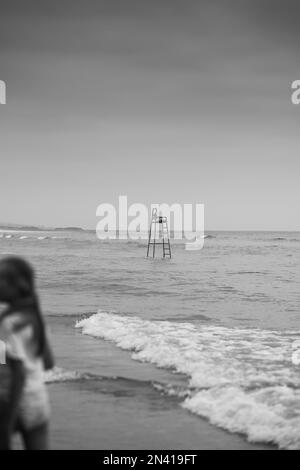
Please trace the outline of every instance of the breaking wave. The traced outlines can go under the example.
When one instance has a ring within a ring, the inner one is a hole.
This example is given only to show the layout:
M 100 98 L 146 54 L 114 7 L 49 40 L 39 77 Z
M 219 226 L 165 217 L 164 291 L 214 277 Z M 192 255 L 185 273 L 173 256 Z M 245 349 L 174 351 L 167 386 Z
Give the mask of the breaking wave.
M 182 406 L 191 412 L 206 418 L 212 423 L 231 432 L 243 433 L 252 442 L 268 442 L 276 444 L 281 448 L 300 449 L 300 379 L 299 368 L 292 362 L 293 346 L 299 338 L 299 332 L 281 332 L 277 331 L 220 327 L 211 325 L 164 321 L 149 321 L 134 317 L 118 315 L 101 311 L 76 323 L 76 327 L 82 329 L 82 333 L 114 342 L 118 347 L 132 352 L 132 359 L 143 362 L 152 363 L 159 367 L 171 369 L 176 372 L 185 374 L 188 378 L 186 389 L 178 391 L 172 386 L 168 387 L 157 384 L 156 388 L 164 393 L 172 395 L 176 394 L 183 400 Z

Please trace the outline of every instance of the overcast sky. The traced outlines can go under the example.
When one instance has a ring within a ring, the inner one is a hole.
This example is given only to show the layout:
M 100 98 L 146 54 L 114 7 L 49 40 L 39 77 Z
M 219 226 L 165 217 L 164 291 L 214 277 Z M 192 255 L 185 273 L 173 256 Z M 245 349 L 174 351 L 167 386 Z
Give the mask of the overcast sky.
M 7 82 L 7 105 L 0 105 L 0 156 L 1 160 L 0 221 L 26 224 L 96 226 L 96 207 L 103 202 L 116 203 L 119 194 L 128 195 L 129 203 L 205 203 L 207 229 L 266 230 L 300 230 L 299 206 L 300 144 L 300 108 L 291 104 L 291 82 L 300 78 L 300 4 L 297 0 L 121 0 L 0 0 L 0 78 Z

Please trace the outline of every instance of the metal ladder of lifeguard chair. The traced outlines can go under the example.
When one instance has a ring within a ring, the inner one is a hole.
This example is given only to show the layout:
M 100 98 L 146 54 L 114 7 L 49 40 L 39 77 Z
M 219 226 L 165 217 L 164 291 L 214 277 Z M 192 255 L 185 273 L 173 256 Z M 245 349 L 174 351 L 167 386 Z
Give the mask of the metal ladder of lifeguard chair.
M 152 217 L 149 230 L 149 235 L 147 253 L 147 257 L 149 257 L 150 250 L 150 246 L 153 246 L 152 253 L 153 259 L 155 256 L 155 251 L 156 245 L 162 245 L 163 249 L 163 258 L 167 257 L 171 258 L 171 250 L 168 223 L 167 217 L 159 216 L 157 214 L 157 209 L 152 209 Z M 156 236 L 157 232 L 157 224 L 158 226 L 158 236 L 161 232 L 161 237 L 157 240 Z M 152 239 L 153 233 L 154 235 Z

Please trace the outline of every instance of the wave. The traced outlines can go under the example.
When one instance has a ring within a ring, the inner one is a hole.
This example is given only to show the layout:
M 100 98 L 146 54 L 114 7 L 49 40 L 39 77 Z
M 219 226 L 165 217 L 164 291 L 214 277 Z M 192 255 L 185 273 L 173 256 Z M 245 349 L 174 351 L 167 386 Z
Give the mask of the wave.
M 55 367 L 55 368 L 45 373 L 45 382 L 48 383 L 58 383 L 63 382 L 76 381 L 80 380 L 84 378 L 84 374 L 80 373 L 76 371 L 71 371 L 67 370 L 57 367 Z
M 112 380 L 122 379 L 115 376 L 111 377 L 103 376 L 95 374 L 84 372 L 80 372 L 76 370 L 69 370 L 55 366 L 52 370 L 45 372 L 44 377 L 45 383 L 49 384 L 54 383 L 77 382 L 89 381 Z
M 179 398 L 183 398 L 190 396 L 190 392 L 183 387 L 178 385 L 173 385 L 155 381 L 139 380 L 139 379 L 117 376 L 104 376 L 90 373 L 68 370 L 56 366 L 55 368 L 45 373 L 45 383 L 48 384 L 75 382 L 101 382 L 105 385 L 108 383 L 115 384 L 113 388 L 105 388 L 106 393 L 110 392 L 115 395 L 117 383 L 124 388 L 124 386 L 128 388 L 134 388 L 143 386 L 147 388 L 151 387 L 158 392 L 165 395 Z
M 300 379 L 299 368 L 292 363 L 293 345 L 299 337 L 299 332 L 284 332 L 250 329 L 233 329 L 205 324 L 179 323 L 167 321 L 147 321 L 136 317 L 122 316 L 102 311 L 76 323 L 76 327 L 82 329 L 82 333 L 114 342 L 120 348 L 131 351 L 133 359 L 154 364 L 159 367 L 171 369 L 188 377 L 188 381 L 182 406 L 190 411 L 208 419 L 212 423 L 230 431 L 245 434 L 251 442 L 272 442 L 283 448 L 300 449 Z
M 265 240 L 268 241 L 280 241 L 285 242 L 283 241 L 292 242 L 300 242 L 300 238 L 283 237 L 272 237 L 274 238 L 269 238 Z
M 12 239 L 13 238 L 17 240 L 35 240 L 33 241 L 40 240 L 38 241 L 47 240 L 67 240 L 67 238 L 66 237 L 50 236 L 44 235 L 46 236 L 38 236 L 20 235 L 22 236 L 8 235 L 0 234 L 0 238 Z
M 45 383 L 49 384 L 54 383 L 76 382 L 89 381 L 98 381 L 106 379 L 107 380 L 117 380 L 119 377 L 107 377 L 95 374 L 83 372 L 80 372 L 76 370 L 69 370 L 55 366 L 52 370 L 45 372 L 44 377 Z
M 88 232 L 88 237 L 85 231 L 83 237 L 79 237 L 77 233 L 75 235 L 77 236 L 67 235 L 53 235 L 49 233 L 41 235 L 39 231 L 37 234 L 30 232 L 29 234 L 19 231 L 13 234 L 0 233 L 0 238 L 13 238 L 17 240 L 53 240 L 66 241 L 72 242 L 78 244 L 89 244 L 96 241 L 99 243 L 106 245 L 115 244 L 122 244 L 137 247 L 143 249 L 147 248 L 148 240 L 148 235 L 144 237 L 136 239 L 128 237 L 127 239 L 120 239 L 118 238 L 114 239 L 110 238 L 106 239 L 102 239 L 92 238 Z M 184 236 L 180 238 L 175 238 L 171 235 L 170 240 L 171 245 L 174 246 L 184 248 L 187 243 L 190 243 L 189 239 L 185 238 Z M 207 234 L 200 237 L 202 239 L 213 239 L 217 236 Z M 198 243 L 201 245 L 203 241 Z M 192 249 L 194 247 L 191 245 Z

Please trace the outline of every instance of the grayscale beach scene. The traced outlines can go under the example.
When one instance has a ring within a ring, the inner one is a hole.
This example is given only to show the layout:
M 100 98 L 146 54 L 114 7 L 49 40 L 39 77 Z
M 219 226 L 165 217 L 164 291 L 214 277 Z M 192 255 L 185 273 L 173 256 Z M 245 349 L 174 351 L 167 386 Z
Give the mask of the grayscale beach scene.
M 272 0 L 20 0 L 0 3 L 0 77 L 2 93 L 0 108 L 0 448 L 93 450 L 117 449 L 261 450 L 300 449 L 300 245 L 299 137 L 300 109 L 297 103 L 299 72 L 299 2 Z

